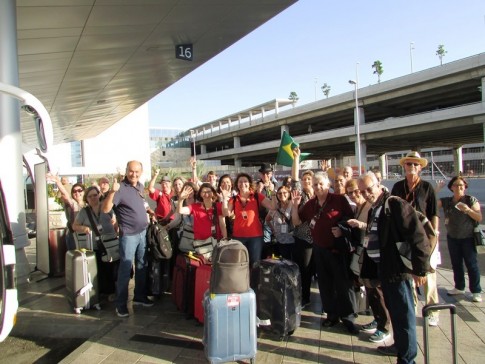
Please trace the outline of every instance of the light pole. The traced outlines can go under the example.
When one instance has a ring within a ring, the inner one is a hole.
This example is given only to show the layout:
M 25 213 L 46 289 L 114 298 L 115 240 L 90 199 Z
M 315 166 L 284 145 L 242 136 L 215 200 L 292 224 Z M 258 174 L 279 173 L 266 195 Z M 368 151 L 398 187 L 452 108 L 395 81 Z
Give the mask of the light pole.
M 413 54 L 414 46 L 414 42 L 410 42 L 410 61 L 411 69 L 411 73 L 413 73 Z
M 191 147 L 191 151 L 194 161 L 196 160 L 196 146 L 195 144 L 196 134 L 195 130 L 191 129 L 190 131 Z
M 358 79 L 354 80 L 349 80 L 349 84 L 350 84 L 354 85 L 355 99 L 355 115 L 354 120 L 356 135 L 356 142 L 357 144 L 355 149 L 356 153 L 356 157 L 358 164 L 358 170 L 359 176 L 362 172 L 361 167 L 361 148 L 360 131 L 360 127 L 358 97 Z

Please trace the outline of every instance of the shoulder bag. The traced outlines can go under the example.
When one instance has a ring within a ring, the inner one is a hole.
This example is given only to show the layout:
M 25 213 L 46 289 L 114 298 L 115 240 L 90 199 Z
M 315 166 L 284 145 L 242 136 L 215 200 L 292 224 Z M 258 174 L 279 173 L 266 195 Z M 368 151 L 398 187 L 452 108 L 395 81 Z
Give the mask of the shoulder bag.
M 101 251 L 102 256 L 101 258 L 103 262 L 107 262 L 109 263 L 117 261 L 120 259 L 119 248 L 119 240 L 116 234 L 106 234 L 102 235 L 99 231 L 93 217 L 90 207 L 86 207 L 86 211 L 91 224 L 92 229 L 95 234 L 98 238 L 98 246 Z

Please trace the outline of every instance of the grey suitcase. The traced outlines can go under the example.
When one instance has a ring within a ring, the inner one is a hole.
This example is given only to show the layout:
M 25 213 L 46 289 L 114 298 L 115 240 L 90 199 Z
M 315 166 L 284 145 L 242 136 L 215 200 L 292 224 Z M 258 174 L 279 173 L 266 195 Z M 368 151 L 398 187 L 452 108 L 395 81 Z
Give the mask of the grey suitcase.
M 203 344 L 206 356 L 210 363 L 221 363 L 233 361 L 238 361 L 249 358 L 251 363 L 254 363 L 257 350 L 257 336 L 256 297 L 254 291 L 250 289 L 249 291 L 239 294 L 211 294 L 208 289 L 204 296 L 203 304 L 205 312 Z
M 452 304 L 430 304 L 423 307 L 422 311 L 422 315 L 424 319 L 423 329 L 424 353 L 424 364 L 430 364 L 429 341 L 429 327 L 428 323 L 429 319 L 429 316 L 432 311 L 445 310 L 449 310 L 451 315 L 452 354 L 453 362 L 455 364 L 457 363 L 458 356 L 457 345 L 456 322 L 456 306 Z
M 99 302 L 97 267 L 95 252 L 83 249 L 78 249 L 74 250 L 70 250 L 66 252 L 66 260 L 65 276 L 67 295 L 68 300 L 74 308 L 75 313 L 80 314 L 82 309 L 86 309 L 93 308 L 100 309 Z

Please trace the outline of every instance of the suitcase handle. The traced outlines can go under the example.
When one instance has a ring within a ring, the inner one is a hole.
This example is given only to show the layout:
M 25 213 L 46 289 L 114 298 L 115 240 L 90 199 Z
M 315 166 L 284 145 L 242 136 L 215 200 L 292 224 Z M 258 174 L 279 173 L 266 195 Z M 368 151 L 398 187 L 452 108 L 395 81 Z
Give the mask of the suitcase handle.
M 423 318 L 427 317 L 433 311 L 447 310 L 448 309 L 452 315 L 456 315 L 456 307 L 454 304 L 446 303 L 444 304 L 431 304 L 424 306 L 422 310 L 422 314 Z
M 433 311 L 445 310 L 449 310 L 451 315 L 451 319 L 452 353 L 453 363 L 457 363 L 458 354 L 457 345 L 456 322 L 456 306 L 453 304 L 446 303 L 444 304 L 430 304 L 423 307 L 422 311 L 422 315 L 424 319 L 423 330 L 424 357 L 424 364 L 429 364 L 430 363 L 428 322 L 429 314 Z

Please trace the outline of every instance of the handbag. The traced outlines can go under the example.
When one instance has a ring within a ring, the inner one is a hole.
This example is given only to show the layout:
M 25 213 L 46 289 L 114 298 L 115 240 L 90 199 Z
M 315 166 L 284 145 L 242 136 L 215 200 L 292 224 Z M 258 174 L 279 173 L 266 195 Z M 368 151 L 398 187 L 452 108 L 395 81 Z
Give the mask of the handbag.
M 117 261 L 120 259 L 119 248 L 119 240 L 116 234 L 106 234 L 100 236 L 99 246 L 102 253 L 102 257 L 101 258 L 103 262 L 107 262 L 109 263 Z
M 183 224 L 182 234 L 181 234 L 180 238 L 179 247 L 178 247 L 181 252 L 185 252 L 194 251 L 193 243 L 194 239 L 193 225 L 189 224 Z
M 98 247 L 101 252 L 101 261 L 109 263 L 114 262 L 120 260 L 119 247 L 119 240 L 116 234 L 107 234 L 101 235 L 95 222 L 90 208 L 86 206 L 86 211 L 91 224 L 92 229 L 98 239 Z
M 474 228 L 474 241 L 476 246 L 485 246 L 485 235 L 483 231 L 480 227 L 478 223 L 477 223 Z
M 199 254 L 204 256 L 206 259 L 211 260 L 212 254 L 214 248 L 217 243 L 217 239 L 212 236 L 204 240 L 195 240 L 193 241 L 193 245 L 195 252 Z
M 350 265 L 350 269 L 356 276 L 360 276 L 364 255 L 364 247 L 360 245 L 356 247 L 354 252 L 352 253 Z

